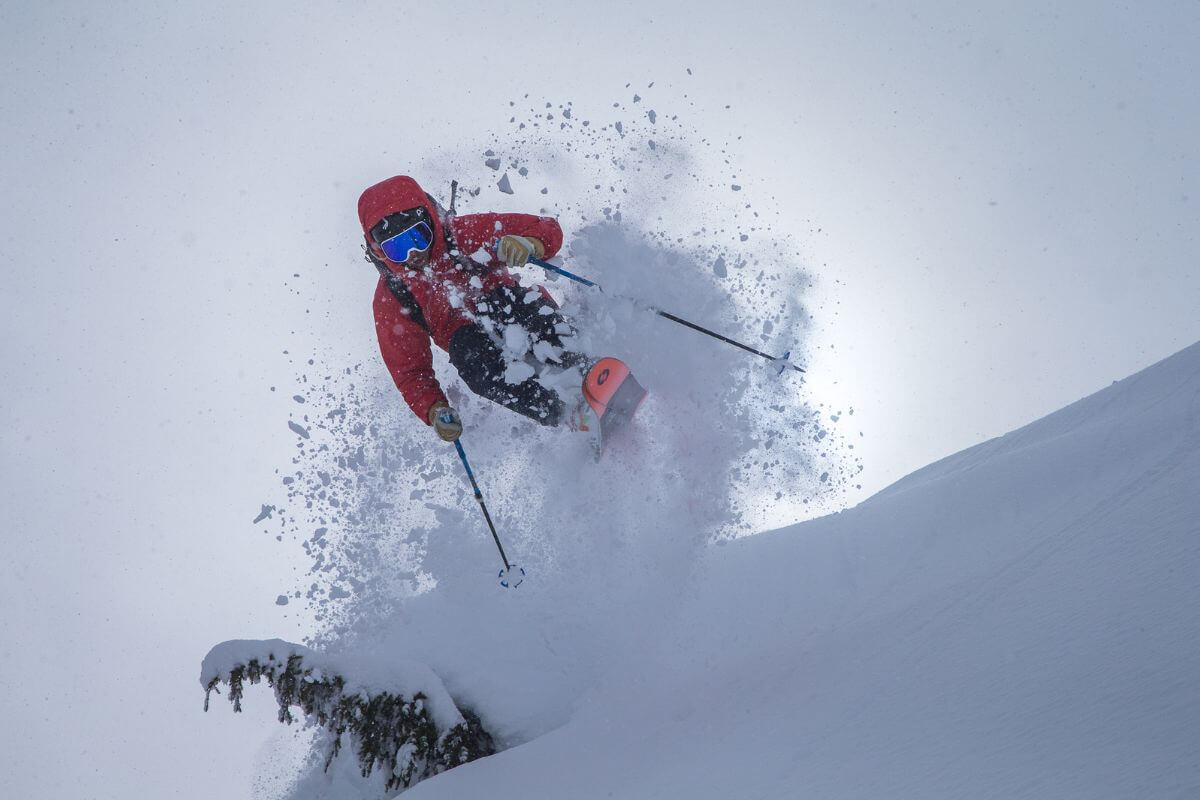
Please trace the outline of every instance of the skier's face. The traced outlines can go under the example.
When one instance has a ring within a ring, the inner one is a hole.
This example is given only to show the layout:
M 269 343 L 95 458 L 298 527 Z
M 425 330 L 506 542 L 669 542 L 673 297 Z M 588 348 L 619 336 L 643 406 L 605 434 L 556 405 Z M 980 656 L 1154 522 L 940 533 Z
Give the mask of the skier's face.
M 422 207 L 392 214 L 372 227 L 370 234 L 375 243 L 389 261 L 414 269 L 422 269 L 427 263 L 432 247 L 433 231 L 426 211 Z
M 428 265 L 431 253 L 431 247 L 421 251 L 415 251 L 411 253 L 407 261 L 403 262 L 403 266 L 407 269 L 418 271 L 422 270 Z

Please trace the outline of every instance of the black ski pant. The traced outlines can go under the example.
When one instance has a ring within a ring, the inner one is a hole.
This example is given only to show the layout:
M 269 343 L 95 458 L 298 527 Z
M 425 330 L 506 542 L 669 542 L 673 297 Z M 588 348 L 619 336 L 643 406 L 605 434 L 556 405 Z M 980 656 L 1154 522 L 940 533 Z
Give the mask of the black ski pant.
M 586 365 L 589 360 L 586 356 L 567 350 L 561 338 L 571 329 L 557 309 L 539 294 L 528 303 L 523 299 L 532 290 L 520 288 L 501 287 L 487 297 L 488 312 L 479 314 L 477 322 L 462 326 L 453 334 L 448 351 L 450 361 L 469 388 L 477 394 L 546 426 L 557 426 L 562 420 L 566 406 L 557 393 L 538 382 L 536 375 L 516 384 L 509 384 L 504 379 L 508 364 L 501 342 L 504 328 L 515 323 L 530 333 L 534 342 L 545 342 L 563 351 L 559 363 L 564 368 Z M 528 360 L 534 358 L 531 352 L 526 354 Z

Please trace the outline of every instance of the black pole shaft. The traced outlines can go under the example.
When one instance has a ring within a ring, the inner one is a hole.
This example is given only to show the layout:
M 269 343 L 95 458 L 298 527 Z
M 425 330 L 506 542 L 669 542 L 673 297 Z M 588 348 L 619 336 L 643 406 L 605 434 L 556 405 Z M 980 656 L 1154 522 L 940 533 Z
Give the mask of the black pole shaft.
M 775 357 L 689 321 L 659 309 L 654 309 L 656 314 L 667 319 L 722 341 L 771 361 L 777 361 Z M 803 368 L 793 364 L 787 364 L 797 371 L 804 372 Z
M 481 509 L 488 527 L 499 551 L 506 570 L 511 570 L 511 566 L 507 558 L 481 492 L 471 469 L 461 442 L 455 439 L 454 443 L 474 491 L 474 495 Z
M 502 559 L 506 570 L 512 568 L 503 549 L 494 525 L 482 496 L 477 489 L 475 495 Z
M 655 313 L 664 318 L 714 338 L 771 361 L 779 361 L 775 357 L 677 316 L 655 308 L 651 308 Z M 570 272 L 547 261 L 536 258 L 530 258 L 528 262 L 587 286 L 603 290 L 598 284 L 593 281 Z M 786 365 L 797 371 L 803 373 L 807 372 L 803 368 L 789 362 Z

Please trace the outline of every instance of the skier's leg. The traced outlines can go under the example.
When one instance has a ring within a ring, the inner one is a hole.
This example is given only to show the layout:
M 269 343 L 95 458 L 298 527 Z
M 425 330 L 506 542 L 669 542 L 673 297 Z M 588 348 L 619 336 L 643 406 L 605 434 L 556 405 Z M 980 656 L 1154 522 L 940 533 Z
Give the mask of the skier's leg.
M 539 383 L 535 375 L 517 384 L 508 384 L 504 378 L 508 366 L 501 348 L 482 327 L 476 324 L 467 324 L 458 329 L 452 337 L 448 351 L 449 359 L 470 389 L 479 395 L 547 426 L 557 426 L 563 417 L 564 405 L 558 394 Z
M 563 424 L 574 431 L 599 434 L 599 428 L 582 390 L 583 380 L 596 359 L 575 349 L 575 330 L 558 309 L 538 293 L 535 297 L 528 293 L 529 302 L 523 302 L 516 307 L 515 321 L 529 331 L 535 343 L 534 350 L 540 362 L 539 376 L 542 383 L 553 387 L 564 401 Z
M 577 366 L 583 374 L 594 359 L 569 348 L 576 331 L 555 306 L 550 303 L 537 291 L 519 289 L 514 293 L 505 286 L 504 291 L 509 292 L 510 303 L 504 305 L 512 310 L 507 314 L 508 321 L 519 325 L 530 333 L 535 344 L 542 341 L 554 348 L 553 362 L 565 370 Z

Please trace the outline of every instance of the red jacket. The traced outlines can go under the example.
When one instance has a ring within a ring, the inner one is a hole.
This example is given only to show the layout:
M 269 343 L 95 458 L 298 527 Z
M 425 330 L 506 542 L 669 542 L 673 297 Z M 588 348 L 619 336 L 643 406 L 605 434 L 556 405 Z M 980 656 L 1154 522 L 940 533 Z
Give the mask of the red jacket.
M 428 424 L 428 412 L 434 403 L 447 400 L 434 374 L 430 341 L 447 351 L 452 336 L 459 328 L 475 319 L 476 306 L 486 294 L 503 285 L 516 286 L 517 280 L 494 255 L 497 240 L 506 233 L 537 238 L 545 247 L 545 259 L 554 256 L 562 245 L 562 231 L 556 219 L 525 214 L 476 214 L 459 217 L 447 214 L 412 178 L 398 175 L 368 188 L 359 198 L 358 209 L 361 225 L 369 241 L 369 230 L 383 218 L 394 213 L 424 206 L 434 221 L 433 242 L 427 269 L 417 272 L 390 261 L 375 250 L 375 255 L 396 275 L 400 275 L 423 315 L 428 330 L 419 324 L 392 293 L 382 275 L 374 294 L 374 313 L 379 344 L 386 366 L 413 413 Z M 447 235 L 457 246 L 458 253 L 448 252 Z

